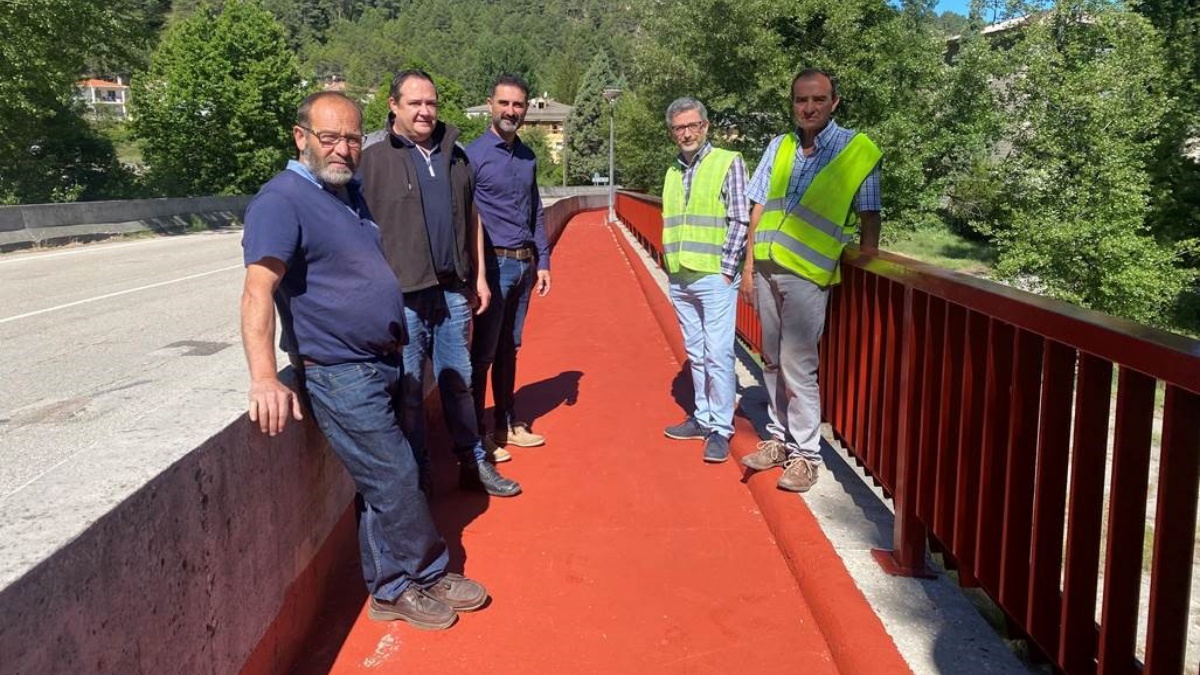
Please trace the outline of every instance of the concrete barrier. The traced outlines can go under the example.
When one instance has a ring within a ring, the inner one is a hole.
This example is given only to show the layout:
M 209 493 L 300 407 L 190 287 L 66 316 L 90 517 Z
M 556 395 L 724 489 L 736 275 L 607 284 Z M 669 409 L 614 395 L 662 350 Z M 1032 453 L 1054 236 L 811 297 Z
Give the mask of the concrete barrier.
M 230 196 L 86 202 L 8 206 L 0 206 L 0 250 L 4 250 L 80 240 L 92 240 L 115 235 L 149 231 L 161 233 L 179 233 L 201 224 L 209 228 L 235 225 L 243 216 L 251 196 Z
M 593 196 L 597 195 L 604 196 L 608 194 L 608 190 L 607 186 L 539 186 L 539 192 L 543 199 L 550 198 L 562 198 L 580 196 Z
M 551 249 L 556 244 L 570 218 L 577 213 L 589 210 L 607 208 L 607 195 L 595 195 L 575 196 L 560 199 L 544 210 L 544 224 Z
M 352 502 L 353 485 L 312 422 L 289 425 L 283 434 L 272 439 L 262 434 L 242 416 L 161 473 L 67 544 L 0 592 L 0 661 L 6 674 L 178 672 L 238 673 L 273 623 L 295 581 L 302 578 Z
M 202 224 L 209 228 L 226 227 L 240 222 L 252 195 L 86 202 L 0 206 L 0 251 L 52 244 L 99 239 L 116 235 L 149 232 L 167 234 L 183 232 Z M 539 192 L 547 201 L 578 197 L 603 198 L 607 195 L 607 186 L 570 186 L 566 187 L 542 187 Z

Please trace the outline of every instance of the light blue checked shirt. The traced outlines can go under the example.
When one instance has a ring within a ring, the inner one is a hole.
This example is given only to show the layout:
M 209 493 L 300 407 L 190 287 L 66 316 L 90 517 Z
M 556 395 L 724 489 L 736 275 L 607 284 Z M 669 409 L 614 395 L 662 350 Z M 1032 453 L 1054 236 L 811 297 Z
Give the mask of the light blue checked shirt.
M 727 232 L 726 239 L 722 248 L 721 267 L 723 273 L 732 278 L 739 274 L 745 252 L 749 220 L 749 204 L 747 199 L 745 186 L 747 173 L 742 159 L 739 154 L 734 159 L 722 185 L 721 198 L 726 207 Z M 676 159 L 681 169 L 685 203 L 688 201 L 695 169 L 712 148 L 711 143 L 706 143 L 696 154 L 689 165 L 680 154 Z
M 790 211 L 794 210 L 815 176 L 841 152 L 855 135 L 854 131 L 841 127 L 832 120 L 815 138 L 815 152 L 810 156 L 805 156 L 798 140 L 792 174 L 789 181 L 785 203 L 785 210 Z M 777 136 L 768 145 L 747 188 L 747 195 L 750 201 L 761 205 L 767 203 L 772 168 L 783 136 Z M 854 201 L 854 212 L 881 211 L 880 165 L 877 165 L 867 177 L 857 191 Z M 799 137 L 799 131 L 792 132 Z

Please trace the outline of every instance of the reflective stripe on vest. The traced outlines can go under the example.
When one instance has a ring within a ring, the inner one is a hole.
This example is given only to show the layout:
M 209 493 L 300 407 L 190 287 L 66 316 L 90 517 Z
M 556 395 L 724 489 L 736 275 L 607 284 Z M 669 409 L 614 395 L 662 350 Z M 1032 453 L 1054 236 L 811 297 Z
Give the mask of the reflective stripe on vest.
M 853 238 L 855 228 L 850 226 L 853 200 L 860 186 L 878 163 L 882 153 L 865 134 L 856 134 L 843 150 L 816 175 L 797 205 L 789 211 L 785 210 L 788 185 L 793 171 L 797 148 L 797 138 L 793 132 L 782 138 L 774 160 L 767 199 L 756 230 L 753 253 L 756 260 L 770 260 L 824 288 L 840 280 L 839 262 L 843 248 Z
M 691 187 L 686 204 L 684 203 L 683 174 L 677 164 L 668 169 L 664 180 L 663 197 L 663 253 L 668 272 L 675 273 L 683 269 L 712 274 L 720 273 L 722 254 L 727 232 L 726 207 L 721 198 L 721 192 L 728 172 L 738 154 L 731 151 L 713 148 L 701 159 L 692 176 Z

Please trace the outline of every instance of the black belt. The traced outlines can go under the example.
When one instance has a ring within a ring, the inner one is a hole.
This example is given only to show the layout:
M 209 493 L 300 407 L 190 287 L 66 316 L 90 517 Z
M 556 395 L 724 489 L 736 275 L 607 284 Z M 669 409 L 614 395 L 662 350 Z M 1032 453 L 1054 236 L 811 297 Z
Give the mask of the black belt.
M 509 258 L 520 261 L 529 260 L 535 256 L 532 247 L 527 247 L 515 248 L 493 247 L 493 252 L 499 257 Z

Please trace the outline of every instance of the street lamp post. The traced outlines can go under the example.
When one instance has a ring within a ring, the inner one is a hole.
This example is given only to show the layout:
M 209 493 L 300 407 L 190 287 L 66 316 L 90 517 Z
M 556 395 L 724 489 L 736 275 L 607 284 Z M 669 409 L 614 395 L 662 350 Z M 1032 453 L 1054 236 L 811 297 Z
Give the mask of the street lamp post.
M 615 102 L 621 95 L 621 89 L 617 87 L 606 87 L 603 91 L 603 95 L 610 105 L 610 127 L 609 150 L 608 193 L 608 222 L 616 222 L 615 201 L 614 151 L 615 139 Z

